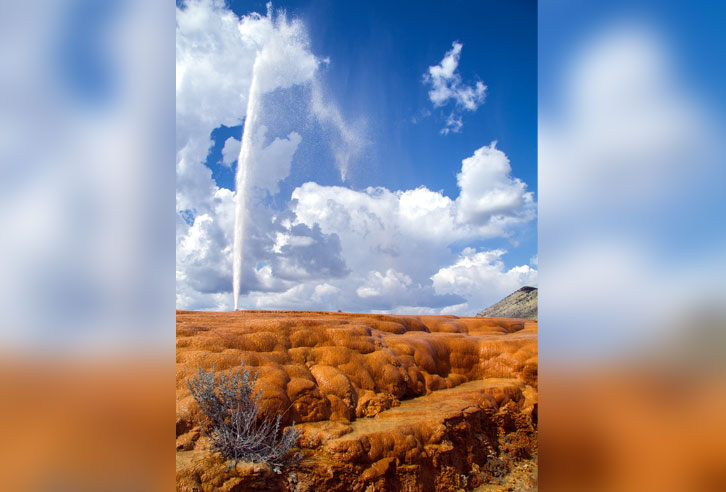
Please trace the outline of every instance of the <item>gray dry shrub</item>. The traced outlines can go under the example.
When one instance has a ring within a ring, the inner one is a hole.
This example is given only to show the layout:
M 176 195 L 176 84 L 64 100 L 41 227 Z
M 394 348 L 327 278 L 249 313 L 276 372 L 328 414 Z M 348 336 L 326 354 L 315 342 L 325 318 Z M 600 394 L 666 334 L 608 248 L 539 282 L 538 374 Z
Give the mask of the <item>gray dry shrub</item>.
M 200 409 L 211 420 L 211 432 L 206 432 L 205 426 L 201 426 L 216 450 L 227 459 L 230 468 L 239 461 L 257 462 L 269 465 L 279 474 L 281 467 L 299 458 L 290 451 L 295 446 L 300 432 L 292 425 L 280 433 L 281 415 L 272 416 L 266 413 L 259 419 L 261 392 L 252 393 L 258 376 L 251 376 L 242 363 L 240 368 L 226 372 L 221 371 L 219 379 L 215 375 L 215 366 L 210 373 L 199 368 L 197 375 L 187 379 L 188 386 Z

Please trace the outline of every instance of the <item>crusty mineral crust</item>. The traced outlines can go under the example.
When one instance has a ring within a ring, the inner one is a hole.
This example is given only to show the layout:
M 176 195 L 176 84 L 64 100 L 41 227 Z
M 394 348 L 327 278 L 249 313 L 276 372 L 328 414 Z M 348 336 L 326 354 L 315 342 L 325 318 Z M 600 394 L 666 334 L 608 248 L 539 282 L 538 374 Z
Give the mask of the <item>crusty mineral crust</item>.
M 253 312 L 209 313 L 178 311 L 177 318 L 177 490 L 237 490 L 350 490 L 359 491 L 382 490 L 470 490 L 491 478 L 506 473 L 513 460 L 526 459 L 536 451 L 536 420 L 537 353 L 536 322 L 508 319 L 459 318 L 448 316 L 394 316 L 312 312 Z M 210 451 L 198 428 L 198 412 L 185 382 L 199 367 L 221 370 L 242 363 L 259 374 L 258 389 L 262 389 L 264 411 L 288 410 L 284 421 L 302 423 L 300 444 L 303 460 L 278 474 L 260 465 L 242 464 L 227 472 L 224 459 Z

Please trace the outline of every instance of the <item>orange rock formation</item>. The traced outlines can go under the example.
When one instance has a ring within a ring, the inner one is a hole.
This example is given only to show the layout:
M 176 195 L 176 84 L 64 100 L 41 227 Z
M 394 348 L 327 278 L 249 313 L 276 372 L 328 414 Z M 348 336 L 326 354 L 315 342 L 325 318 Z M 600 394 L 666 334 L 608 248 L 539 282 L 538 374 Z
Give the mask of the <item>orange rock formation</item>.
M 395 316 L 316 312 L 253 312 L 211 313 L 177 311 L 177 490 L 445 490 L 472 489 L 495 475 L 505 473 L 513 459 L 526 458 L 536 451 L 537 323 L 531 320 L 466 318 L 447 316 Z M 199 368 L 224 370 L 242 363 L 258 375 L 257 388 L 261 390 L 263 411 L 284 414 L 284 423 L 302 423 L 300 445 L 304 458 L 280 476 L 263 466 L 241 464 L 229 472 L 223 459 L 207 448 L 206 438 L 200 438 L 199 411 L 185 383 Z

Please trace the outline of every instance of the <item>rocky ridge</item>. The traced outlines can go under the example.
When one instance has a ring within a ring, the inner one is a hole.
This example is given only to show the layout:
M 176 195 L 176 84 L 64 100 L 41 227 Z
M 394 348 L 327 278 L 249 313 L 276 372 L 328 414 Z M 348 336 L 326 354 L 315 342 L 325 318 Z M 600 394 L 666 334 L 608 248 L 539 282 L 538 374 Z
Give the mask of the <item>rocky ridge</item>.
M 538 289 L 534 287 L 524 286 L 495 304 L 478 313 L 476 317 L 509 318 L 516 318 L 537 320 L 538 300 Z

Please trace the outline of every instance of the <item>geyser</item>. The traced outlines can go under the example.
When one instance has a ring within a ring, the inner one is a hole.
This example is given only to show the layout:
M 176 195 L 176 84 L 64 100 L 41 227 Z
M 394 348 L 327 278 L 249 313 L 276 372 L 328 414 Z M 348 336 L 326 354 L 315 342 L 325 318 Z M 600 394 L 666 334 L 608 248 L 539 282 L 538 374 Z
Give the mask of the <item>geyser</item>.
M 233 256 L 233 283 L 234 309 L 237 310 L 242 278 L 243 256 L 244 237 L 247 212 L 248 178 L 248 169 L 252 165 L 253 155 L 253 135 L 258 124 L 260 105 L 262 95 L 258 88 L 258 68 L 259 54 L 253 66 L 253 74 L 248 101 L 240 152 L 238 161 L 235 185 L 236 189 L 235 222 Z
M 286 138 L 275 138 L 268 146 L 265 141 L 268 129 L 265 124 L 269 118 L 263 118 L 263 100 L 275 96 L 275 91 L 303 84 L 311 84 L 305 104 L 309 115 L 319 123 L 319 128 L 326 133 L 326 144 L 331 147 L 336 164 L 344 181 L 352 156 L 360 151 L 363 143 L 359 128 L 351 128 L 345 122 L 337 106 L 324 99 L 322 87 L 316 79 L 316 73 L 321 63 L 328 61 L 317 58 L 310 50 L 308 38 L 303 23 L 296 19 L 289 22 L 282 10 L 273 17 L 272 5 L 268 4 L 267 16 L 263 17 L 258 14 L 252 14 L 241 23 L 260 23 L 255 31 L 259 36 L 255 41 L 258 47 L 253 66 L 240 151 L 237 163 L 235 216 L 233 256 L 233 285 L 234 307 L 237 311 L 243 281 L 245 230 L 252 203 L 250 197 L 253 189 L 265 189 L 273 194 L 277 191 L 276 183 L 287 176 L 289 169 L 280 162 L 270 163 L 270 159 L 291 159 L 302 138 L 298 132 L 290 132 Z M 275 111 L 299 111 L 302 107 L 281 109 L 278 104 Z M 261 166 L 266 166 L 262 174 L 257 172 Z M 279 119 L 279 113 L 272 120 Z
M 263 97 L 273 91 L 311 82 L 320 62 L 309 50 L 309 42 L 302 23 L 297 20 L 288 22 L 284 12 L 280 12 L 273 20 L 273 8 L 269 2 L 267 16 L 251 15 L 250 19 L 262 23 L 259 32 L 265 33 L 258 41 L 258 49 L 253 66 L 240 152 L 238 159 L 236 178 L 236 193 L 233 259 L 233 284 L 234 308 L 237 309 L 241 290 L 244 253 L 245 227 L 249 211 L 249 194 L 254 184 L 254 170 L 264 149 L 266 131 L 260 121 Z

